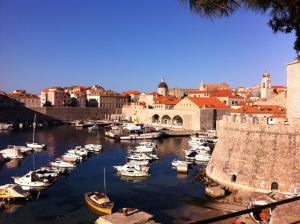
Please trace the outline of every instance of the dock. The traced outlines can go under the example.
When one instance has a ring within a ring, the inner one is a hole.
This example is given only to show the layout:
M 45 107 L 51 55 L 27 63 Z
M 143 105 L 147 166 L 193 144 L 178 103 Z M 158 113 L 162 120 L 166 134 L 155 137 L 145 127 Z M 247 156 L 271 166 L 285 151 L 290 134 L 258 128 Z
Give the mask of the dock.
M 153 223 L 152 219 L 153 217 L 154 216 L 150 214 L 143 211 L 137 210 L 139 209 L 134 209 L 133 211 L 123 212 L 124 213 L 117 212 L 112 214 L 99 217 L 96 221 L 95 224 L 117 224 L 121 223 L 132 224 L 142 224 Z

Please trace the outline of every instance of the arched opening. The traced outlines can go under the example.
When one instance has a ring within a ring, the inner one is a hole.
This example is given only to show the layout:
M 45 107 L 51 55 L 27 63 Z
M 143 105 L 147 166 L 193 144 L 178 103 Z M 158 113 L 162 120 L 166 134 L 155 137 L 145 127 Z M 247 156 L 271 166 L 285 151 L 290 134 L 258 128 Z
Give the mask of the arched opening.
M 235 175 L 232 175 L 231 180 L 231 182 L 236 182 L 237 179 L 237 175 L 233 174 Z
M 159 121 L 159 117 L 160 118 L 158 114 L 156 114 L 152 116 L 152 123 L 157 123 L 158 125 Z
M 279 184 L 276 182 L 272 182 L 271 187 L 272 192 L 273 191 L 277 191 L 279 188 Z
M 173 121 L 173 125 L 182 126 L 183 124 L 183 120 L 179 115 L 175 115 L 177 116 L 174 116 Z
M 171 125 L 171 120 L 170 116 L 166 115 L 164 115 L 161 120 L 161 123 L 164 124 Z

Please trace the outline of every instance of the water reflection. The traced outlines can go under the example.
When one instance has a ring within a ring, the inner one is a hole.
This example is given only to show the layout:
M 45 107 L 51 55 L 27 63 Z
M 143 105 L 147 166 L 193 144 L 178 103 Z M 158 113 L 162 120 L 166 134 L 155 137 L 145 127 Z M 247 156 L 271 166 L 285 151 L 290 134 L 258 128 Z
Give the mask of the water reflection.
M 20 167 L 22 162 L 22 159 L 13 159 L 5 163 L 6 168 L 9 169 Z

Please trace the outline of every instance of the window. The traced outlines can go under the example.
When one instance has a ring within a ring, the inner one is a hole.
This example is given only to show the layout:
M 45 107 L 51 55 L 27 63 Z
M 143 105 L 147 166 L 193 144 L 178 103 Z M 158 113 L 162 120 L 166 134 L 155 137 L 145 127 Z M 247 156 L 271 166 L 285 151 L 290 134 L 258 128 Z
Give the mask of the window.
M 272 182 L 271 187 L 271 191 L 275 191 L 279 189 L 279 186 L 277 182 Z
M 233 174 L 235 175 L 232 175 L 231 180 L 231 182 L 236 182 L 237 179 L 237 175 Z

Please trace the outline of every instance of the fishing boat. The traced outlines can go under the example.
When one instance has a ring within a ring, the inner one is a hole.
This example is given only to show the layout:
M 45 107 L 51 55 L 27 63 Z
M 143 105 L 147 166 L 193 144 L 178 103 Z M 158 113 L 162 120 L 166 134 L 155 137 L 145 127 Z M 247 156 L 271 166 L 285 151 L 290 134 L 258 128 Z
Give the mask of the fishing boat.
M 12 200 L 16 200 L 27 199 L 30 195 L 31 194 L 27 191 L 24 191 L 21 187 L 15 184 L 8 184 L 0 186 L 0 199 L 5 200 L 11 201 Z
M 65 153 L 64 155 L 62 155 L 61 159 L 66 162 L 74 163 L 78 163 L 82 161 L 83 159 L 82 157 L 74 153 L 70 153 L 69 152 Z
M 146 146 L 139 146 L 135 147 L 135 150 L 131 150 L 134 152 L 143 153 L 152 153 L 155 149 L 155 148 L 151 146 L 152 147 Z
M 26 143 L 27 147 L 29 147 L 35 149 L 43 149 L 47 146 L 44 144 L 40 144 L 35 142 L 35 137 L 36 121 L 36 114 L 34 114 L 33 130 L 33 134 L 32 143 Z
M 16 184 L 22 187 L 23 190 L 42 190 L 48 187 L 52 184 L 49 180 L 48 178 L 38 178 L 34 171 L 30 171 L 30 172 L 23 176 L 19 177 L 12 177 L 14 180 L 15 184 Z
M 84 198 L 87 205 L 95 211 L 107 214 L 112 214 L 112 211 L 114 204 L 108 197 L 106 193 L 106 184 L 105 171 L 105 167 L 104 170 L 104 193 L 100 192 L 88 192 L 84 194 Z
M 87 149 L 83 148 L 80 146 L 76 146 L 75 149 L 72 149 L 68 150 L 68 153 L 73 153 L 78 155 L 82 157 L 88 156 L 89 152 Z

